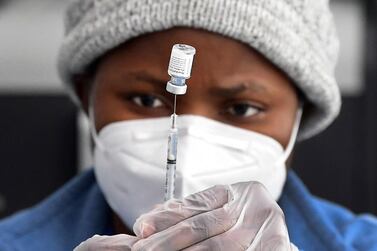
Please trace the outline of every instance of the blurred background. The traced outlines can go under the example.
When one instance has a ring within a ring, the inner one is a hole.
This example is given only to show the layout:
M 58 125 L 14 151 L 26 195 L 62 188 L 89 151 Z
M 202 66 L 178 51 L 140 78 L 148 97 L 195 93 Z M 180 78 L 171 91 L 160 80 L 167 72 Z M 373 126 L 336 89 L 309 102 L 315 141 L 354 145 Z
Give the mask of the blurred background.
M 90 141 L 86 120 L 70 100 L 57 76 L 55 62 L 59 44 L 63 35 L 63 12 L 68 1 L 52 0 L 0 0 L 0 159 L 0 218 L 4 217 L 24 208 L 32 206 L 53 192 L 81 170 L 91 165 L 89 149 Z M 340 203 L 358 213 L 367 212 L 377 214 L 377 26 L 377 0 L 331 0 L 331 7 L 334 13 L 342 45 L 339 65 L 336 72 L 343 96 L 343 109 L 337 121 L 322 135 L 298 145 L 293 166 L 312 192 L 321 197 Z

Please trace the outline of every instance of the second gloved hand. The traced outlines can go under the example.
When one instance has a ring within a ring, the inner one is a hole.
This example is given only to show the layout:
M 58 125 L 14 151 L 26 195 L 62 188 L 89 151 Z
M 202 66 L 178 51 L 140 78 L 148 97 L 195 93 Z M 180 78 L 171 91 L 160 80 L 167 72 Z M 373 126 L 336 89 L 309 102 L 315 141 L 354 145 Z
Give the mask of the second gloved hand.
M 83 242 L 72 251 L 131 251 L 132 249 L 133 244 L 138 240 L 136 237 L 123 234 L 118 234 L 120 235 L 108 236 L 103 236 L 95 235 L 92 237 Z
M 227 186 L 216 186 L 201 192 L 192 195 L 182 200 L 172 200 L 158 206 L 150 212 L 141 216 L 134 225 L 134 232 L 140 240 L 133 245 L 132 250 L 192 250 L 225 250 L 229 251 L 248 250 L 298 250 L 290 242 L 283 212 L 278 205 L 262 185 L 256 182 L 245 182 Z

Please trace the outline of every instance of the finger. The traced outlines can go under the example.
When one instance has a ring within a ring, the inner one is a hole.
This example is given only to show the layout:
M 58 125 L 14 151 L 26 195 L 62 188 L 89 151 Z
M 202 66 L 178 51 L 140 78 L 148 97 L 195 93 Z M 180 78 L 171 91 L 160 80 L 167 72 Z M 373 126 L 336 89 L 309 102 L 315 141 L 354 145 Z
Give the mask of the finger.
M 248 249 L 237 242 L 236 242 L 226 234 L 222 234 L 208 239 L 204 241 L 184 249 L 181 251 L 206 251 L 210 250 L 223 251 L 243 251 Z
M 155 233 L 160 232 L 184 220 L 199 214 L 213 210 L 221 207 L 228 202 L 229 196 L 229 186 L 215 186 L 206 190 L 189 196 L 181 200 L 171 200 L 159 206 L 150 212 L 139 217 L 133 227 L 134 233 L 140 238 L 146 238 Z
M 242 209 L 237 222 L 234 227 L 230 232 L 235 232 L 239 233 L 232 238 L 243 246 L 249 246 L 253 250 L 258 250 L 257 248 L 269 245 L 283 246 L 286 250 L 290 250 L 290 244 L 288 232 L 285 222 L 284 214 L 282 210 L 263 185 L 257 182 L 248 182 L 232 186 L 233 192 L 237 197 L 237 201 L 236 205 L 230 205 L 230 210 L 234 210 L 242 205 Z
M 235 251 L 243 251 L 247 250 L 258 251 L 272 250 L 277 251 L 287 251 L 289 250 L 294 251 L 298 249 L 292 249 L 292 246 L 289 242 L 289 240 L 286 235 L 279 235 L 271 236 L 270 234 L 268 238 L 261 238 L 253 239 L 250 236 L 250 232 L 246 229 L 240 229 L 233 227 L 228 231 L 218 235 L 205 240 L 182 250 L 187 251 L 194 251 L 211 250 L 226 251 L 230 250 Z
M 250 230 L 255 232 L 253 236 L 263 230 L 265 235 L 271 233 L 272 235 L 276 234 L 287 233 L 284 214 L 282 210 L 276 202 L 270 195 L 263 185 L 255 182 L 242 184 L 243 193 L 237 195 L 237 191 L 232 187 L 233 191 L 237 196 L 237 200 L 229 204 L 229 213 L 235 213 L 239 215 L 236 227 L 240 229 Z M 241 185 L 236 188 L 240 189 Z
M 225 232 L 231 228 L 237 220 L 227 213 L 227 211 L 223 208 L 219 208 L 190 218 L 178 223 L 175 225 L 165 230 L 152 235 L 146 239 L 142 239 L 134 245 L 133 250 L 180 250 L 193 245 L 206 239 Z
M 291 250 L 291 247 L 287 228 L 285 222 L 284 215 L 279 207 L 274 207 L 269 210 L 269 214 L 260 227 L 257 233 L 252 241 L 250 245 L 249 250 Z M 244 228 L 249 233 L 250 226 L 245 225 L 246 229 Z M 256 249 L 258 248 L 264 248 L 262 249 Z
M 201 250 L 290 250 L 291 248 L 283 212 L 277 204 L 271 197 L 262 184 L 254 182 L 248 182 L 244 183 L 238 183 L 231 186 L 232 192 L 236 199 L 225 206 L 229 215 L 237 215 L 238 219 L 235 225 L 228 231 L 222 234 L 213 237 L 196 244 L 186 249 L 190 251 Z
M 295 251 L 298 249 L 292 249 L 293 246 L 288 242 L 287 244 L 285 237 L 281 237 L 277 236 L 277 237 L 268 241 L 269 242 L 251 243 L 250 245 L 246 245 L 242 242 L 237 241 L 241 238 L 234 238 L 238 233 L 230 235 L 227 233 L 225 233 L 211 238 L 187 248 L 183 249 L 183 251 L 201 251 L 208 250 L 227 251 L 231 250 L 232 251 L 264 251 L 268 250 L 279 251 Z
M 73 250 L 75 251 L 131 251 L 132 247 L 139 239 L 133 236 L 132 236 L 121 234 L 117 235 L 111 236 L 105 236 L 95 235 L 82 243 Z

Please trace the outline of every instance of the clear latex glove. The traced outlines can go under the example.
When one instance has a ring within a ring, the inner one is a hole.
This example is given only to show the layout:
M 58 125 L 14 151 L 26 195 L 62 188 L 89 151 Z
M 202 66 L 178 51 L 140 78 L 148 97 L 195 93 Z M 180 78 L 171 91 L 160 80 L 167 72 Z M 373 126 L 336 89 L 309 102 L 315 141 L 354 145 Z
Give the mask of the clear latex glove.
M 225 250 L 229 251 L 248 250 L 261 250 L 265 251 L 276 250 L 298 250 L 290 242 L 283 212 L 275 201 L 261 184 L 256 182 L 243 182 L 228 186 L 216 186 L 201 192 L 189 196 L 182 200 L 172 200 L 158 206 L 150 212 L 139 217 L 134 226 L 134 232 L 140 240 L 133 246 L 132 250 L 186 250 L 190 251 L 199 250 Z
M 135 237 L 123 234 L 118 234 L 120 235 L 108 236 L 103 236 L 95 235 L 87 240 L 83 242 L 72 251 L 131 251 L 134 244 L 139 239 Z

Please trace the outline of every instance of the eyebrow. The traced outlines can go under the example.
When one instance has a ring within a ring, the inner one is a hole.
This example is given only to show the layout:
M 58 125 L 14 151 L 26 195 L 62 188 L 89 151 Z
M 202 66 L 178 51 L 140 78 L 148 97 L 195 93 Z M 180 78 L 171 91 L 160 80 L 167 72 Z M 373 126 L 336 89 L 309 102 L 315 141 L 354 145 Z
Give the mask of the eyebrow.
M 226 97 L 236 96 L 236 95 L 247 91 L 251 91 L 257 93 L 268 93 L 267 89 L 264 85 L 254 82 L 244 81 L 246 82 L 241 82 L 237 84 L 226 86 L 219 86 L 213 87 L 211 88 L 211 92 L 217 96 Z
M 252 81 L 243 81 L 233 85 L 223 86 L 215 86 L 210 88 L 210 90 L 214 95 L 223 97 L 228 98 L 247 91 L 251 91 L 255 93 L 267 93 L 268 91 L 266 87 L 262 84 Z M 156 87 L 161 87 L 165 88 L 165 86 L 168 80 L 168 76 L 165 80 L 147 71 L 143 70 L 138 71 L 134 71 L 128 72 L 123 74 L 123 78 L 126 80 L 131 79 L 137 80 L 141 82 L 148 83 L 156 84 Z
M 165 80 L 154 75 L 149 72 L 145 71 L 134 71 L 132 72 L 128 72 L 123 74 L 123 79 L 128 80 L 131 78 L 132 79 L 137 80 L 143 82 L 152 83 L 157 85 L 161 85 L 165 86 L 168 80 L 168 79 Z

